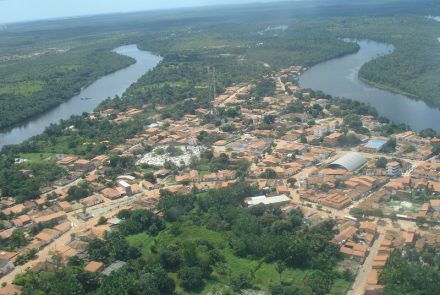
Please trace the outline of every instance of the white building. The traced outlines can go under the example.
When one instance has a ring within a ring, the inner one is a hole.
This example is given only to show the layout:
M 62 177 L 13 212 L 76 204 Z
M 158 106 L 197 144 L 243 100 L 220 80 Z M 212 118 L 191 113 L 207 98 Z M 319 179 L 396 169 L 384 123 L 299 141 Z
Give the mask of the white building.
M 401 176 L 401 170 L 400 163 L 393 161 L 394 162 L 389 162 L 386 166 L 386 171 L 388 176 L 393 177 L 397 177 Z
M 285 195 L 281 195 L 272 197 L 260 196 L 248 198 L 245 199 L 245 203 L 247 207 L 252 207 L 261 204 L 272 207 L 279 207 L 284 205 L 290 203 L 291 199 Z
M 317 126 L 315 127 L 314 127 L 313 131 L 314 133 L 314 137 L 317 138 L 323 138 L 325 135 L 329 130 L 327 126 Z

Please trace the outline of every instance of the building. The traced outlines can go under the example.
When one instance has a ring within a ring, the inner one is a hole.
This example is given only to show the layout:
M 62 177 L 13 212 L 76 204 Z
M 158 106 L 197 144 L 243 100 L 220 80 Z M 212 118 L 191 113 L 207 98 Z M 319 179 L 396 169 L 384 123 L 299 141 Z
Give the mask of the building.
M 66 213 L 62 211 L 60 211 L 50 214 L 41 216 L 34 218 L 34 222 L 38 224 L 39 223 L 50 223 L 48 222 L 60 223 L 66 220 L 67 218 L 67 217 Z
M 7 274 L 13 270 L 14 269 L 14 265 L 15 259 L 16 259 L 18 254 L 17 252 L 13 252 L 1 251 L 0 254 L 0 277 Z
M 313 128 L 313 133 L 315 138 L 320 138 L 324 137 L 324 136 L 329 130 L 327 126 L 317 126 Z
M 361 150 L 368 153 L 376 153 L 380 151 L 387 142 L 386 140 L 380 139 L 375 139 L 371 140 L 361 147 Z
M 111 273 L 120 269 L 126 264 L 126 262 L 120 261 L 116 261 L 102 271 L 102 274 L 105 276 L 109 276 Z
M 9 273 L 13 270 L 14 270 L 14 265 L 12 261 L 7 259 L 4 259 L 0 258 L 0 276 L 3 276 Z
M 105 188 L 105 189 L 101 191 L 102 195 L 106 198 L 112 200 L 114 200 L 122 197 L 124 195 L 121 192 L 115 189 L 111 188 Z
M 334 169 L 345 169 L 345 170 L 353 172 L 358 170 L 364 166 L 368 161 L 367 159 L 358 153 L 352 152 L 351 152 L 344 155 L 329 165 L 329 168 Z
M 130 195 L 128 196 L 132 195 L 131 185 L 126 181 L 125 180 L 121 180 L 119 181 L 118 182 L 118 186 L 124 190 L 125 194 Z
M 86 207 L 90 207 L 103 203 L 103 200 L 100 198 L 96 196 L 91 196 L 80 200 L 80 204 Z
M 272 207 L 279 207 L 287 204 L 290 203 L 291 199 L 285 195 L 278 195 L 280 196 L 268 197 L 264 196 L 260 196 L 248 198 L 245 199 L 245 203 L 247 207 L 252 207 L 261 204 Z
M 351 204 L 352 200 L 348 197 L 347 196 L 336 193 L 332 195 L 331 195 L 326 198 L 322 200 L 321 199 L 321 204 L 325 206 L 340 210 L 341 209 L 346 207 Z
M 373 223 L 369 222 L 361 222 L 360 224 L 359 231 L 365 233 L 367 233 L 375 235 L 377 231 L 377 225 Z
M 74 170 L 77 171 L 84 172 L 89 171 L 92 167 L 91 162 L 88 160 L 82 159 L 78 159 L 80 160 L 75 161 L 73 167 Z
M 84 269 L 86 272 L 90 272 L 94 273 L 102 271 L 104 268 L 104 264 L 101 262 L 92 261 L 86 265 Z
M 436 200 L 431 200 L 430 203 L 430 207 L 435 211 L 440 211 L 440 199 L 434 199 Z
M 401 176 L 401 166 L 399 162 L 393 161 L 388 163 L 387 162 L 386 169 L 387 175 L 391 177 L 397 177 Z

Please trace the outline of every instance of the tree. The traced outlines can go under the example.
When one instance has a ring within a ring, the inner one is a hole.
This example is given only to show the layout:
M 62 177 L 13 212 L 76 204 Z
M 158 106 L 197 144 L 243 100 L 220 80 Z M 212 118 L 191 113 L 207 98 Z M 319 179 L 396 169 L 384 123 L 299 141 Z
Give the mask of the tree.
M 437 132 L 431 128 L 427 128 L 429 129 L 425 129 L 419 132 L 419 135 L 424 138 L 433 138 L 437 136 Z
M 259 176 L 266 179 L 277 179 L 278 176 L 276 172 L 272 169 L 269 168 L 264 171 L 266 172 L 264 172 Z
M 9 239 L 9 246 L 13 249 L 19 248 L 27 245 L 28 243 L 23 231 L 18 229 L 15 229 L 12 233 Z
M 168 249 L 164 250 L 160 253 L 160 257 L 161 265 L 167 270 L 171 270 L 169 271 L 175 270 L 179 267 L 181 263 L 181 259 L 180 254 L 177 249 L 170 248 Z
M 294 188 L 297 181 L 295 178 L 289 178 L 287 181 L 290 185 L 293 189 Z
M 269 286 L 270 294 L 273 295 L 301 295 L 303 294 L 299 289 L 294 286 L 280 284 L 273 284 Z
M 440 155 L 440 143 L 436 144 L 433 146 L 433 147 L 432 151 L 433 155 Z
M 319 270 L 314 270 L 307 274 L 304 280 L 304 282 L 305 286 L 310 287 L 314 294 L 317 295 L 324 295 L 329 293 L 332 287 L 334 281 L 332 277 L 329 273 Z
M 94 239 L 89 242 L 89 247 L 88 252 L 92 260 L 97 261 L 106 262 L 109 257 L 109 253 L 106 242 L 102 240 L 98 239 Z
M 91 192 L 87 184 L 85 183 L 84 183 L 77 186 L 73 186 L 69 188 L 68 193 L 67 200 L 70 201 L 74 201 L 82 199 L 87 197 L 90 196 Z
M 271 96 L 274 94 L 276 87 L 275 82 L 271 79 L 265 79 L 258 83 L 255 90 L 255 92 L 257 97 L 259 98 L 267 96 Z
M 192 267 L 183 267 L 178 273 L 179 277 L 181 280 L 181 286 L 187 291 L 196 291 L 200 290 L 203 286 L 204 285 L 203 278 L 203 273 L 200 267 L 194 266 Z
M 287 267 L 285 263 L 281 261 L 278 261 L 275 266 L 275 268 L 278 273 L 280 277 L 280 283 L 282 280 L 282 274 L 286 269 Z
M 146 172 L 144 175 L 144 179 L 152 183 L 152 184 L 156 183 L 157 180 L 153 172 L 149 171 L 151 172 Z
M 426 218 L 422 216 L 417 216 L 416 219 L 416 225 L 420 227 L 424 225 L 423 224 L 427 223 L 426 222 Z
M 112 260 L 119 260 L 126 261 L 128 258 L 128 252 L 129 246 L 128 242 L 125 238 L 120 231 L 116 230 L 116 231 L 107 232 L 105 239 L 108 250 L 109 255 Z
M 246 289 L 251 288 L 250 280 L 249 277 L 244 274 L 240 274 L 240 275 L 232 277 L 230 281 L 232 288 L 237 294 L 241 292 L 239 291 Z
M 385 169 L 388 162 L 388 160 L 386 158 L 382 157 L 380 157 L 376 162 L 376 166 L 377 168 L 381 168 Z
M 263 119 L 263 121 L 266 125 L 270 125 L 274 123 L 276 118 L 276 116 L 272 115 L 265 115 Z
M 387 143 L 386 142 L 382 148 L 382 152 L 387 153 L 391 153 L 395 152 L 395 151 L 397 144 L 396 140 L 395 138 L 391 138 Z
M 96 224 L 100 225 L 104 225 L 107 221 L 107 217 L 106 219 L 104 216 L 102 216 L 98 219 L 98 223 Z

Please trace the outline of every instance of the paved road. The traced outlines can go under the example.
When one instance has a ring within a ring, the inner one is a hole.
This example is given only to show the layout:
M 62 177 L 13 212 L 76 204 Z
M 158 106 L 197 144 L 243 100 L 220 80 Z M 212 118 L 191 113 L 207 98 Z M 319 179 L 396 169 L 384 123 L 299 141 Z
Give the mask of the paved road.
M 369 273 L 371 272 L 374 259 L 378 252 L 378 250 L 385 236 L 384 234 L 380 233 L 379 237 L 376 240 L 371 248 L 369 254 L 364 263 L 360 268 L 354 283 L 351 290 L 346 295 L 363 295 L 366 287 L 367 287 Z

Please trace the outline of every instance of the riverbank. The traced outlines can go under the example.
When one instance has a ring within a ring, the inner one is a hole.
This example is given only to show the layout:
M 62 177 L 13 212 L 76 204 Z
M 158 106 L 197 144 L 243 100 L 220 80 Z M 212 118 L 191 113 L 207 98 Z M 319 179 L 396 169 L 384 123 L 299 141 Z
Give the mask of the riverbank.
M 380 115 L 389 119 L 394 122 L 406 124 L 414 130 L 418 131 L 429 128 L 440 131 L 440 109 L 425 102 L 412 95 L 398 89 L 392 89 L 386 85 L 379 85 L 360 76 L 359 73 L 363 66 L 381 56 L 383 56 L 392 52 L 393 46 L 388 44 L 367 40 L 356 41 L 361 46 L 360 50 L 356 53 L 322 63 L 311 68 L 302 75 L 299 79 L 300 86 L 304 88 L 310 88 L 314 90 L 320 90 L 335 97 L 344 97 L 348 98 L 369 104 L 377 109 Z
M 43 133 L 46 128 L 52 124 L 56 124 L 71 117 L 73 115 L 79 115 L 93 111 L 100 103 L 110 97 L 121 96 L 126 90 L 131 85 L 156 66 L 163 58 L 146 51 L 139 50 L 136 45 L 127 45 L 116 48 L 114 51 L 119 54 L 127 57 L 136 61 L 127 67 L 117 70 L 98 79 L 93 83 L 86 87 L 78 94 L 40 115 L 27 120 L 26 121 L 0 133 L 0 149 L 6 145 L 20 143 L 32 137 Z M 82 100 L 83 97 L 92 98 L 87 100 Z
M 47 112 L 80 93 L 83 88 L 92 84 L 101 77 L 105 76 L 132 65 L 136 61 L 129 57 L 121 55 L 111 51 L 114 47 L 107 45 L 94 45 L 74 48 L 60 52 L 55 52 L 26 59 L 1 63 L 0 72 L 2 79 L 0 87 L 0 130 L 23 123 Z

